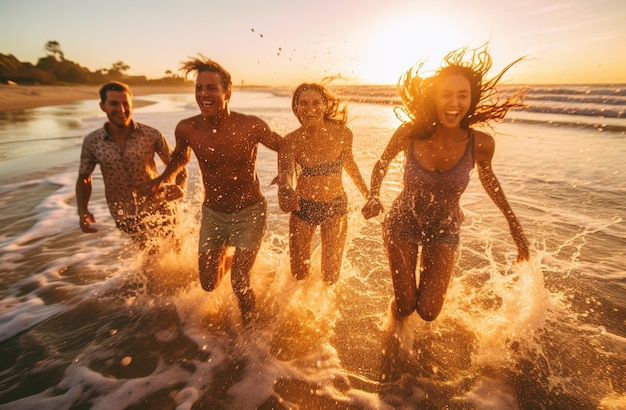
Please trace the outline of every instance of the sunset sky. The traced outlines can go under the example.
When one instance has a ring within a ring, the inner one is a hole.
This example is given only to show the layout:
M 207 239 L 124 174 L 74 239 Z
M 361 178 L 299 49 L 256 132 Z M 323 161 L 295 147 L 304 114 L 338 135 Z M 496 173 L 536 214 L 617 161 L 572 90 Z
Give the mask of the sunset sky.
M 426 68 L 435 68 L 447 51 L 464 46 L 477 47 L 489 41 L 495 70 L 522 56 L 528 58 L 513 68 L 506 78 L 509 83 L 626 83 L 626 0 L 509 1 L 505 0 L 362 0 L 358 1 L 326 0 L 303 1 L 289 0 L 186 0 L 168 1 L 0 0 L 0 53 L 13 55 L 21 61 L 34 63 L 44 55 L 44 45 L 51 40 L 59 42 L 66 58 L 92 70 L 109 67 L 120 60 L 130 66 L 129 75 L 145 75 L 149 78 L 162 78 L 167 70 L 177 73 L 181 61 L 200 53 L 217 61 L 232 73 L 234 84 L 292 85 L 305 81 L 318 81 L 329 75 L 342 75 L 350 83 L 395 84 L 400 74 L 418 62 L 426 60 Z

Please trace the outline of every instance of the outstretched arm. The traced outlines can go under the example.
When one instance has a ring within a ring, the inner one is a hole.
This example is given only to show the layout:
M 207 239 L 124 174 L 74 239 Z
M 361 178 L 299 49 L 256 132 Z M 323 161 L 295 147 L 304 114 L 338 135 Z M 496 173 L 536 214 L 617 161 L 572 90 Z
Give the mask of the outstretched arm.
M 299 209 L 299 197 L 296 193 L 294 188 L 295 162 L 295 158 L 290 139 L 286 138 L 282 140 L 279 152 L 278 165 L 278 195 L 279 205 L 282 211 L 286 213 Z
M 518 248 L 518 261 L 524 261 L 529 259 L 529 245 L 521 226 L 508 201 L 492 169 L 491 162 L 495 149 L 495 142 L 491 136 L 481 133 L 475 133 L 476 137 L 475 154 L 479 178 L 484 188 L 492 200 L 503 214 L 508 222 L 511 234 Z
M 368 199 L 369 195 L 369 190 L 365 181 L 354 159 L 352 148 L 353 136 L 352 131 L 348 129 L 348 133 L 347 140 L 345 145 L 344 154 L 344 168 L 359 190 L 364 198 Z
M 373 169 L 371 177 L 370 188 L 368 199 L 362 210 L 363 216 L 367 219 L 379 215 L 383 209 L 379 198 L 381 186 L 388 169 L 390 163 L 400 152 L 406 148 L 406 141 L 407 127 L 404 123 L 394 133 L 380 158 L 376 163 Z
M 259 123 L 254 126 L 260 129 L 260 142 L 265 146 L 273 151 L 278 152 L 280 148 L 283 139 L 280 135 L 273 131 L 271 129 L 264 121 L 258 119 Z
M 161 175 L 153 180 L 151 188 L 153 192 L 160 192 L 163 184 L 165 182 L 171 181 L 173 176 L 177 174 L 176 181 L 177 184 L 186 183 L 186 179 L 187 175 L 184 166 L 189 162 L 190 158 L 191 149 L 185 136 L 185 126 L 180 123 L 177 126 L 175 131 L 176 145 L 168 161 L 165 169 Z
M 186 190 L 188 174 L 187 173 L 187 169 L 184 165 L 175 175 L 174 186 L 170 186 L 168 190 L 165 191 L 165 199 L 170 200 L 177 199 L 183 196 Z M 162 141 L 159 149 L 157 153 L 160 158 L 167 168 L 167 166 L 171 161 L 173 150 L 171 146 L 162 134 Z M 164 180 L 163 182 L 171 183 L 171 180 Z

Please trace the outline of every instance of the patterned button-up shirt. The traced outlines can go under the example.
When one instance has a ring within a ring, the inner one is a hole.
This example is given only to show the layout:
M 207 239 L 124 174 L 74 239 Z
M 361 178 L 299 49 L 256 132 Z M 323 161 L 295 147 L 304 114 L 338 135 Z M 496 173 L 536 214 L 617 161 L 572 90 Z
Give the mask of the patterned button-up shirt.
M 132 121 L 133 128 L 128 138 L 124 152 L 113 140 L 108 134 L 105 127 L 100 128 L 85 137 L 82 147 L 79 174 L 83 176 L 91 175 L 97 165 L 100 165 L 105 187 L 105 194 L 110 213 L 116 220 L 134 216 L 140 213 L 150 211 L 149 204 L 142 198 L 137 195 L 137 189 L 159 175 L 155 160 L 156 153 L 166 165 L 169 161 L 172 148 L 162 133 L 156 129 L 140 123 Z

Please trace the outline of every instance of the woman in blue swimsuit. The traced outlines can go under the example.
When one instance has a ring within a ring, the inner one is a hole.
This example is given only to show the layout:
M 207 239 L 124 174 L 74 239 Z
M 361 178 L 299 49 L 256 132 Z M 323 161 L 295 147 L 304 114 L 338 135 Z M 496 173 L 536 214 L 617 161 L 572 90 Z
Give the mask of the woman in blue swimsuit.
M 509 109 L 522 106 L 521 92 L 498 100 L 495 87 L 502 76 L 517 60 L 491 80 L 484 79 L 492 64 L 487 50 L 485 46 L 475 50 L 462 49 L 451 52 L 444 59 L 444 65 L 430 78 L 420 78 L 418 70 L 411 69 L 400 78 L 399 89 L 404 103 L 403 112 L 410 118 L 396 130 L 373 170 L 369 198 L 362 211 L 366 219 L 377 215 L 383 210 L 378 195 L 390 162 L 402 151 L 405 155 L 403 190 L 395 200 L 383 223 L 383 236 L 391 271 L 395 296 L 392 305 L 392 312 L 398 321 L 416 311 L 424 320 L 431 321 L 438 316 L 442 308 L 454 265 L 459 242 L 459 232 L 463 217 L 459 205 L 459 198 L 468 185 L 471 171 L 476 163 L 480 181 L 488 194 L 504 215 L 518 249 L 518 261 L 529 260 L 528 242 L 517 219 L 510 206 L 491 167 L 495 146 L 492 136 L 473 129 L 473 125 L 503 118 Z M 420 254 L 419 267 L 419 286 L 416 282 L 416 271 Z M 463 62 L 469 50 L 471 59 L 467 62 Z
M 339 277 L 347 232 L 347 197 L 342 184 L 342 172 L 344 168 L 364 197 L 368 197 L 368 188 L 353 157 L 352 149 L 353 133 L 345 124 L 347 117 L 346 108 L 340 108 L 338 101 L 323 85 L 304 83 L 295 90 L 292 101 L 292 109 L 301 124 L 299 128 L 287 135 L 282 142 L 279 157 L 279 205 L 284 212 L 291 212 L 289 234 L 290 260 L 292 273 L 296 279 L 304 279 L 309 273 L 311 254 L 311 242 L 317 226 L 320 226 L 322 253 L 321 267 L 323 278 L 329 285 L 335 283 Z

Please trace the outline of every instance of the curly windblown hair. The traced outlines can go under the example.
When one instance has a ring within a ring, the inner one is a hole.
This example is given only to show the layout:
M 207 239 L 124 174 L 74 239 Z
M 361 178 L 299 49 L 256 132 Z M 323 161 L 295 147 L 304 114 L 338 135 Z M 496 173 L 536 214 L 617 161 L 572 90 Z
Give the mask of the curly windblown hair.
M 328 122 L 336 122 L 342 124 L 346 124 L 347 120 L 347 108 L 341 105 L 337 97 L 334 96 L 323 84 L 309 83 L 303 83 L 297 87 L 293 94 L 292 101 L 292 110 L 298 119 L 302 124 L 302 121 L 299 116 L 298 109 L 300 97 L 303 92 L 307 90 L 312 90 L 316 91 L 320 94 L 325 105 L 324 120 Z
M 524 94 L 524 89 L 519 89 L 510 93 L 499 93 L 496 87 L 506 72 L 515 64 L 521 61 L 523 57 L 516 60 L 507 66 L 493 78 L 486 80 L 486 76 L 492 65 L 492 60 L 487 48 L 488 43 L 473 50 L 466 47 L 454 50 L 445 56 L 441 65 L 432 76 L 421 78 L 419 71 L 423 66 L 423 62 L 412 68 L 401 76 L 398 82 L 398 91 L 404 105 L 396 109 L 396 116 L 405 122 L 411 122 L 421 129 L 422 138 L 426 137 L 433 130 L 437 120 L 434 97 L 437 87 L 442 79 L 453 74 L 465 76 L 469 81 L 471 88 L 471 102 L 468 112 L 461 122 L 461 127 L 466 129 L 475 124 L 485 124 L 492 120 L 502 120 L 510 109 L 525 107 L 522 101 Z

